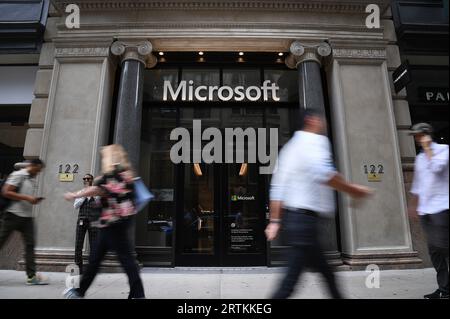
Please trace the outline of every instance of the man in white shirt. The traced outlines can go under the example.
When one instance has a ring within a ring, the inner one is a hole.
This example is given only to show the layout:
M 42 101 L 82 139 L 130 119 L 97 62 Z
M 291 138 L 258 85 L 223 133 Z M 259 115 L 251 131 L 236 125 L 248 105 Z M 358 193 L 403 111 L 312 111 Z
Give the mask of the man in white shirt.
M 369 195 L 372 191 L 367 187 L 346 182 L 336 170 L 332 162 L 331 148 L 328 138 L 324 135 L 326 131 L 326 121 L 324 116 L 319 110 L 309 109 L 304 112 L 304 123 L 301 131 L 297 131 L 291 139 L 283 148 L 280 153 L 275 171 L 272 177 L 270 195 L 270 222 L 266 229 L 266 236 L 269 241 L 275 239 L 281 226 L 281 218 L 283 213 L 283 225 L 288 243 L 291 247 L 291 252 L 288 263 L 288 269 L 279 287 L 273 296 L 274 300 L 288 298 L 294 289 L 300 275 L 306 266 L 310 266 L 324 275 L 333 298 L 341 298 L 333 273 L 325 258 L 319 242 L 318 223 L 320 217 L 334 217 L 335 202 L 333 188 L 347 193 L 356 198 L 361 198 Z
M 409 206 L 409 211 L 413 218 L 419 215 L 422 226 L 426 235 L 430 257 L 437 274 L 438 289 L 434 292 L 423 297 L 426 299 L 449 299 L 449 242 L 449 146 L 435 143 L 432 139 L 432 126 L 426 123 L 418 123 L 411 128 L 410 135 L 414 135 L 416 143 L 421 146 L 422 151 L 417 156 L 415 160 L 415 169 L 413 181 L 410 193 L 413 195 Z

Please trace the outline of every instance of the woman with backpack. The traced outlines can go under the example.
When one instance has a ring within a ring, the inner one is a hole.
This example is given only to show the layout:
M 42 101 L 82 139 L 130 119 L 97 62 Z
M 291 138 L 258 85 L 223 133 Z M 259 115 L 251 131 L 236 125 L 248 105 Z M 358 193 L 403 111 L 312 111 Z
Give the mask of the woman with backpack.
M 64 195 L 65 199 L 71 201 L 79 197 L 101 196 L 102 210 L 99 220 L 96 224 L 99 229 L 98 238 L 95 247 L 90 255 L 87 268 L 81 277 L 79 288 L 72 288 L 66 291 L 64 295 L 69 299 L 83 298 L 98 272 L 101 263 L 109 249 L 116 252 L 118 258 L 128 277 L 130 288 L 129 298 L 145 298 L 144 290 L 139 273 L 139 267 L 133 255 L 133 249 L 129 233 L 132 215 L 136 214 L 134 199 L 135 194 L 133 181 L 134 175 L 126 153 L 121 145 L 114 144 L 103 147 L 101 151 L 102 161 L 102 175 L 94 180 L 94 185 L 74 193 L 70 192 Z

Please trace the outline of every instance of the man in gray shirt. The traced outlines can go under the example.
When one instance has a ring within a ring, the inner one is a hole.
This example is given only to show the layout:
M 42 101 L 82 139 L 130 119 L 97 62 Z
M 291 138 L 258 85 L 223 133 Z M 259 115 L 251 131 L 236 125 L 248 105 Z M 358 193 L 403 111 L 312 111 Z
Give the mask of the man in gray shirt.
M 35 177 L 41 172 L 45 165 L 40 159 L 34 159 L 29 161 L 29 165 L 25 168 L 11 173 L 1 191 L 3 196 L 11 200 L 11 202 L 5 210 L 4 219 L 0 231 L 0 250 L 13 231 L 17 231 L 21 233 L 24 241 L 25 247 L 26 262 L 27 284 L 32 285 L 38 285 L 47 284 L 41 276 L 36 275 L 36 270 L 34 254 L 34 226 L 32 214 L 32 207 L 40 202 L 43 198 L 34 196 L 36 185 Z

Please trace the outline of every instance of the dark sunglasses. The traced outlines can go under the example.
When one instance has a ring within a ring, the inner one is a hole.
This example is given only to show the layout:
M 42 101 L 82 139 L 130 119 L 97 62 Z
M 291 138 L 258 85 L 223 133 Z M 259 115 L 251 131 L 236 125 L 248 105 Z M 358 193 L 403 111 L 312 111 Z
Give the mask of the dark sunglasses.
M 84 176 L 83 181 L 88 181 L 93 180 L 93 179 L 89 177 L 85 177 Z

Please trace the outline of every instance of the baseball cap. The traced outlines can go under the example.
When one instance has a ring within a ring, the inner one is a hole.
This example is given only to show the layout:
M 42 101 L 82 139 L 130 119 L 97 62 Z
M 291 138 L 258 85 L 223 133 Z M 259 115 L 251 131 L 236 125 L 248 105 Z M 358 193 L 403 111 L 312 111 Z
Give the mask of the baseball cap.
M 408 133 L 409 135 L 424 134 L 431 135 L 433 131 L 433 129 L 431 125 L 427 123 L 418 123 L 414 125 L 413 125 Z

